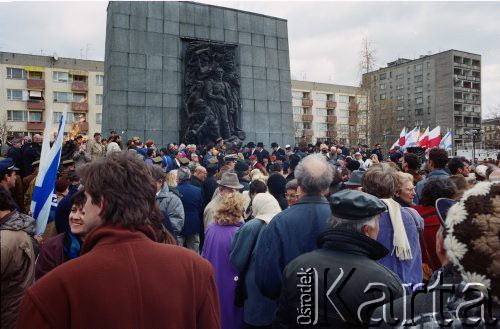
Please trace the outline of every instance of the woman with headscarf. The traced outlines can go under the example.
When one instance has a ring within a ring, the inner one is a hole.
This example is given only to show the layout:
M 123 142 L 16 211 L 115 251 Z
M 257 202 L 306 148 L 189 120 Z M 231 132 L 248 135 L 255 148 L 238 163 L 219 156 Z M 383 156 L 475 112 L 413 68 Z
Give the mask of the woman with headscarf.
M 241 295 L 240 298 L 243 303 L 244 319 L 247 328 L 271 328 L 272 321 L 277 305 L 277 301 L 266 298 L 261 293 L 255 282 L 255 272 L 257 271 L 253 257 L 253 251 L 263 229 L 281 209 L 278 203 L 274 197 L 268 193 L 260 193 L 255 195 L 252 205 L 254 218 L 249 221 L 237 231 L 232 243 L 231 262 L 240 272 L 238 279 L 240 286 Z

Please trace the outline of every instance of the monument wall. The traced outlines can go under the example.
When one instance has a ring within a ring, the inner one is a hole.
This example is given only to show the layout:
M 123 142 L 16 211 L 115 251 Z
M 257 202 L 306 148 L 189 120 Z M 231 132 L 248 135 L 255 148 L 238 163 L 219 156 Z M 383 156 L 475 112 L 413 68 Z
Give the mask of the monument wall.
M 239 91 L 232 83 L 234 99 L 239 101 L 237 124 L 244 133 L 245 141 L 263 142 L 268 146 L 275 141 L 281 144 L 294 142 L 291 96 L 291 84 L 286 20 L 227 8 L 189 2 L 123 2 L 109 2 L 107 17 L 103 121 L 103 132 L 114 130 L 123 133 L 125 139 L 138 135 L 141 139 L 153 138 L 158 145 L 165 145 L 170 142 L 177 142 L 181 137 L 181 127 L 185 127 L 188 89 L 185 72 L 191 66 L 185 61 L 187 49 L 192 42 L 232 48 L 234 70 L 238 79 Z

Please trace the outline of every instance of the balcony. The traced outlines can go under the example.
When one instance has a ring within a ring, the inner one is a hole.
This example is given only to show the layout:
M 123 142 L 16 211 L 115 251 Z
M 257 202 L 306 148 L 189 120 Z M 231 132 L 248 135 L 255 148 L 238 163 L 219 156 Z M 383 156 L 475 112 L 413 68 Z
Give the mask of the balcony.
M 356 117 L 349 117 L 348 122 L 349 125 L 356 125 L 358 122 L 358 118 Z
M 35 79 L 28 79 L 27 82 L 27 88 L 30 89 L 42 90 L 45 89 L 45 80 Z
M 303 136 L 308 137 L 313 136 L 314 134 L 314 133 L 313 129 L 304 129 L 303 132 Z
M 89 127 L 89 126 L 88 122 L 79 122 L 78 124 L 80 131 L 88 131 Z
M 27 124 L 27 129 L 30 130 L 43 131 L 45 128 L 45 122 L 32 121 L 28 121 Z
M 305 122 L 312 122 L 313 120 L 313 115 L 309 114 L 306 114 L 302 115 L 302 121 Z
M 328 131 L 327 134 L 328 137 L 335 138 L 337 137 L 337 131 Z
M 88 90 L 88 86 L 87 82 L 77 81 L 73 82 L 72 81 L 71 89 L 72 91 L 83 92 L 87 92 Z
M 28 100 L 27 103 L 27 109 L 40 110 L 44 110 L 45 108 L 45 104 L 44 100 Z
M 71 103 L 71 110 L 75 112 L 87 112 L 88 110 L 88 104 L 87 102 L 77 103 L 79 102 L 75 102 Z
M 304 98 L 303 100 L 302 98 L 302 106 L 305 107 L 311 107 L 313 105 L 313 101 L 312 99 L 308 99 Z
M 327 108 L 330 109 L 335 109 L 337 106 L 337 102 L 332 100 L 327 100 L 326 105 Z
M 349 103 L 348 108 L 350 110 L 357 111 L 359 109 L 359 105 L 356 103 Z
M 328 115 L 327 118 L 327 123 L 332 124 L 336 124 L 337 120 L 337 116 L 335 115 Z

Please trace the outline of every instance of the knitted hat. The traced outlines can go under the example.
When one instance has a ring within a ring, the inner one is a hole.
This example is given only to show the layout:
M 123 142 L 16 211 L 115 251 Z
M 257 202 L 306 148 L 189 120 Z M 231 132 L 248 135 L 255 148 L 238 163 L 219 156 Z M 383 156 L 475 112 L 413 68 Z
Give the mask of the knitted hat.
M 461 200 L 449 209 L 446 219 L 446 237 L 444 241 L 448 259 L 456 266 L 465 282 L 484 284 L 492 293 L 493 300 L 496 304 L 500 304 L 500 182 L 483 182 L 478 184 L 473 188 L 465 192 Z

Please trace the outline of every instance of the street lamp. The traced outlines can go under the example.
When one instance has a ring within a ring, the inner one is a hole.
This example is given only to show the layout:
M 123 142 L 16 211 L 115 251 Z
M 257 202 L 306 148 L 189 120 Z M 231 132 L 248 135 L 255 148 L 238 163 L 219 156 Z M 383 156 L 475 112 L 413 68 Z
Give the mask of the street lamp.
M 476 142 L 480 142 L 481 140 L 481 135 L 484 134 L 484 130 L 481 129 L 481 130 L 472 129 L 467 131 L 466 130 L 465 134 L 471 137 L 472 143 L 472 151 L 473 151 L 472 156 L 472 160 L 474 163 L 475 157 L 475 148 Z

